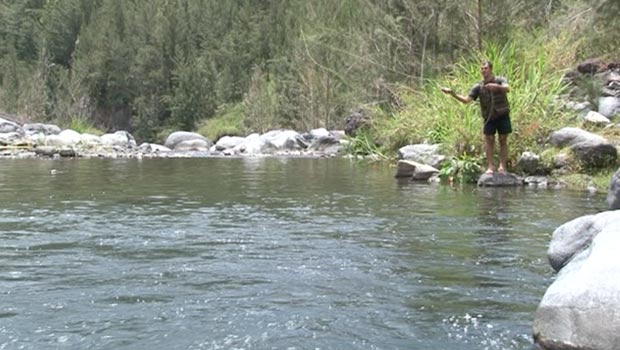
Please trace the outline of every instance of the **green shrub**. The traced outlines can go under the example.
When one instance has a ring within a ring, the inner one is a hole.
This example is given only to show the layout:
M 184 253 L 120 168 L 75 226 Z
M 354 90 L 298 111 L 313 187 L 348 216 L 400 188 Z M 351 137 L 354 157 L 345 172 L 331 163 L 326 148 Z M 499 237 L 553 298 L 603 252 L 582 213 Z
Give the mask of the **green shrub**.
M 595 190 L 604 193 L 608 191 L 612 177 L 616 170 L 615 168 L 613 169 L 603 169 L 591 174 L 575 173 L 559 176 L 557 179 L 566 184 L 570 188 L 580 190 Z
M 444 163 L 440 171 L 439 176 L 443 181 L 446 181 L 460 183 L 476 183 L 481 173 L 481 164 L 483 160 L 481 157 L 475 157 L 464 154 L 460 158 L 452 157 L 449 162 Z
M 371 135 L 370 131 L 365 129 L 360 129 L 354 137 L 349 137 L 350 142 L 348 146 L 348 152 L 353 155 L 360 156 L 372 156 L 375 158 L 383 159 L 387 159 L 376 142 L 374 137 Z
M 205 136 L 214 142 L 223 136 L 246 136 L 247 131 L 244 125 L 245 115 L 243 104 L 221 106 L 218 111 L 216 117 L 204 120 L 199 123 L 198 129 L 198 133 Z
M 244 95 L 243 106 L 244 123 L 250 131 L 262 133 L 273 129 L 278 128 L 281 123 L 278 119 L 280 104 L 280 98 L 277 93 L 275 82 L 271 79 L 270 75 L 265 73 L 260 68 L 255 68 L 253 73 L 248 92 Z
M 103 135 L 105 132 L 97 128 L 87 117 L 83 116 L 72 116 L 69 122 L 68 128 L 73 130 L 81 134 L 86 133 L 99 136 Z

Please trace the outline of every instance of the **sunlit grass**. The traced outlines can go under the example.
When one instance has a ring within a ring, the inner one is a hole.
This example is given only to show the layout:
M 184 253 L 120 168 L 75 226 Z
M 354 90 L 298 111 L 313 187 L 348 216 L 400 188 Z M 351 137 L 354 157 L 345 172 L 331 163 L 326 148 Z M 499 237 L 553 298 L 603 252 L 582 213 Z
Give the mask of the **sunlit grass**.
M 615 169 L 604 169 L 591 174 L 575 173 L 559 176 L 557 179 L 564 183 L 570 188 L 578 190 L 588 190 L 590 191 L 595 190 L 601 193 L 606 193 L 609 189 L 612 177 L 615 172 Z

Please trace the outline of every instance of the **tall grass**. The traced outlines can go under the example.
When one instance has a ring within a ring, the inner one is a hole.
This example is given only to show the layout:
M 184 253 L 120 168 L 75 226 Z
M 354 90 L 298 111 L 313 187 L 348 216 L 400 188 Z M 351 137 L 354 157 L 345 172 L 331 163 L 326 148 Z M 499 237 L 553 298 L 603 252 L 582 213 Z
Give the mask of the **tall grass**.
M 75 131 L 79 133 L 86 133 L 98 136 L 104 135 L 104 131 L 96 127 L 94 123 L 87 118 L 86 116 L 82 115 L 77 115 L 71 117 L 68 123 L 68 128 Z
M 427 82 L 424 86 L 416 89 L 401 87 L 401 99 L 406 102 L 406 107 L 397 113 L 381 115 L 375 122 L 375 131 L 385 148 L 393 151 L 406 144 L 426 142 L 433 143 L 442 143 L 445 154 L 458 158 L 480 158 L 484 153 L 482 134 L 483 123 L 478 102 L 465 105 L 440 91 L 440 87 L 446 86 L 451 88 L 461 95 L 467 95 L 472 86 L 481 79 L 480 66 L 482 61 L 489 60 L 494 63 L 494 74 L 506 77 L 511 88 L 508 96 L 511 107 L 511 116 L 513 133 L 509 139 L 509 157 L 513 163 L 523 151 L 538 151 L 551 131 L 569 122 L 569 117 L 561 112 L 555 101 L 565 88 L 562 82 L 564 72 L 562 65 L 573 52 L 570 47 L 568 37 L 561 37 L 551 40 L 546 37 L 523 34 L 504 44 L 485 43 L 486 51 L 464 57 L 453 65 L 449 74 Z

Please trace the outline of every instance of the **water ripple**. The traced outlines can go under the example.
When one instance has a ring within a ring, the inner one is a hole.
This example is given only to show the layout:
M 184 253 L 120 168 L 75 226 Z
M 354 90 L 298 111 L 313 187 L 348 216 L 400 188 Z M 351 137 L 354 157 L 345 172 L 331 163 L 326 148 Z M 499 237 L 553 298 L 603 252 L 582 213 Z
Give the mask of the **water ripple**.
M 163 159 L 136 161 L 78 160 L 6 162 L 0 170 L 2 180 L 20 191 L 2 189 L 3 202 L 0 208 L 0 296 L 4 302 L 0 310 L 0 349 L 308 349 L 522 349 L 530 347 L 532 315 L 551 277 L 545 255 L 550 233 L 560 223 L 589 211 L 597 211 L 598 201 L 568 192 L 530 192 L 523 190 L 454 189 L 441 186 L 393 181 L 393 168 L 360 164 L 345 160 L 193 159 Z M 60 171 L 62 176 L 49 177 L 50 166 Z

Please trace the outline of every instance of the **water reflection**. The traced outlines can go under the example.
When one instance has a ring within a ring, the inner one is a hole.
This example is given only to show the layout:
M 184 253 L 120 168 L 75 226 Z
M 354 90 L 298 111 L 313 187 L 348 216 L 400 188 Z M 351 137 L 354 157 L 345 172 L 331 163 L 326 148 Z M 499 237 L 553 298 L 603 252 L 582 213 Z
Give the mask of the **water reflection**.
M 514 212 L 510 209 L 511 204 L 519 200 L 523 193 L 521 187 L 486 187 L 480 188 L 476 191 L 478 196 L 477 204 L 479 213 L 478 218 L 481 223 L 481 227 L 478 231 L 482 234 L 489 233 L 498 233 L 510 231 L 511 223 L 510 219 L 514 217 Z

